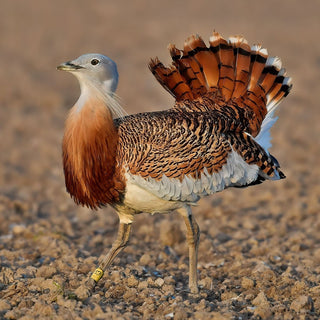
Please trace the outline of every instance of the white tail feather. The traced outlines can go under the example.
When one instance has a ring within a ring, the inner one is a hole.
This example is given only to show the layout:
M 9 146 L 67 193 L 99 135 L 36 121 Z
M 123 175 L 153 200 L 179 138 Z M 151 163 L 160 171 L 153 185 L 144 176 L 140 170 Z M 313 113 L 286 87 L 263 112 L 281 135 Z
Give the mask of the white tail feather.
M 270 113 L 269 111 L 262 123 L 261 128 L 261 129 L 258 135 L 254 138 L 257 143 L 262 146 L 267 153 L 269 153 L 268 150 L 272 145 L 271 142 L 271 137 L 270 130 L 273 125 L 277 121 L 278 117 L 273 117 L 275 111 L 271 111 Z

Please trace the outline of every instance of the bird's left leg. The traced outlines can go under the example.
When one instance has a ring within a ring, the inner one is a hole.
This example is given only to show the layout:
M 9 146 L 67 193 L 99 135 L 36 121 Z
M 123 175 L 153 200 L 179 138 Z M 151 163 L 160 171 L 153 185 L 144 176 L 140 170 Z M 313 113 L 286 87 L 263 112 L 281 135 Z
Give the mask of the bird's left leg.
M 115 258 L 126 246 L 129 240 L 130 233 L 131 229 L 131 223 L 126 224 L 120 222 L 119 227 L 117 238 L 113 244 L 109 252 L 101 261 L 98 268 L 94 271 L 90 278 L 86 281 L 85 288 L 81 287 L 77 291 L 76 293 L 79 298 L 85 298 L 90 296 L 96 284 L 100 279 L 103 275 L 105 271 L 111 264 Z
M 191 208 L 188 206 L 183 207 L 177 210 L 184 218 L 187 230 L 187 240 L 189 248 L 189 286 L 191 293 L 197 293 L 199 292 L 198 288 L 197 267 L 198 245 L 199 245 L 200 231 L 199 227 L 195 219 L 192 214 Z

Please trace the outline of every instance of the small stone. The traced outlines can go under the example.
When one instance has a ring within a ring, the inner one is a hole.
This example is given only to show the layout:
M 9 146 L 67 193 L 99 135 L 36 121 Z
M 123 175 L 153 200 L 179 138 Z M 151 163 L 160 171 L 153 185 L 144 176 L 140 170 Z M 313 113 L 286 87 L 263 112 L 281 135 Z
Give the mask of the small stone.
M 247 277 L 244 277 L 241 282 L 241 284 L 242 288 L 247 289 L 253 288 L 254 286 L 254 281 L 251 279 Z
M 74 310 L 74 309 L 76 305 L 76 300 L 74 299 L 67 299 L 62 296 L 63 295 L 58 295 L 56 301 L 56 303 L 60 306 L 67 308 L 69 310 Z
M 309 296 L 302 295 L 295 299 L 291 304 L 290 309 L 296 311 L 294 312 L 299 312 L 311 310 L 313 309 L 313 301 L 311 297 Z
M 118 299 L 122 298 L 127 289 L 126 286 L 121 285 L 117 285 L 117 286 L 113 288 L 108 292 L 106 292 L 106 297 L 110 296 L 113 299 Z
M 132 275 L 128 278 L 127 283 L 129 287 L 137 287 L 139 283 L 138 279 L 135 279 L 137 278 L 133 275 Z
M 175 290 L 174 285 L 170 285 L 164 284 L 162 287 L 162 289 L 165 295 L 173 294 Z
M 229 291 L 225 291 L 227 292 L 223 292 L 221 295 L 221 300 L 223 301 L 232 299 L 237 297 L 238 296 L 235 292 Z
M 225 315 L 221 318 L 219 318 L 214 315 L 212 315 L 212 312 L 205 311 L 201 310 L 198 311 L 196 311 L 193 315 L 195 320 L 196 319 L 207 320 L 216 319 L 220 320 L 225 319 L 232 319 L 232 317 L 225 316 Z
M 47 266 L 43 265 L 37 271 L 37 277 L 51 278 L 57 271 L 57 269 L 51 266 Z
M 55 314 L 53 307 L 53 306 L 43 301 L 39 300 L 40 301 L 37 301 L 33 307 L 33 312 L 34 310 L 35 314 L 41 314 L 41 316 L 45 318 L 45 317 L 49 316 L 53 317 L 53 314 Z
M 25 308 L 29 309 L 33 306 L 35 302 L 30 299 L 26 299 L 24 300 L 23 300 L 19 303 L 18 308 L 18 309 L 22 309 Z
M 84 318 L 93 319 L 97 319 L 102 317 L 104 313 L 100 306 L 98 304 L 94 303 L 93 302 L 93 307 L 85 309 L 83 313 Z
M 136 298 L 137 294 L 137 290 L 134 288 L 131 288 L 127 289 L 123 296 L 123 299 L 126 300 L 134 300 Z
M 254 315 L 259 316 L 263 319 L 266 319 L 271 317 L 272 313 L 271 309 L 270 304 L 267 299 L 264 293 L 265 292 L 260 292 L 258 295 L 252 302 L 255 306 L 257 306 L 255 310 L 254 311 Z
M 206 289 L 211 290 L 213 285 L 212 278 L 208 277 L 205 277 L 205 278 L 199 281 L 199 286 Z
M 148 286 L 149 286 L 153 287 L 154 285 L 154 280 L 150 277 L 148 277 L 147 280 Z
M 184 320 L 188 318 L 187 312 L 182 308 L 176 308 L 174 312 L 174 320 Z
M 10 310 L 11 308 L 11 307 L 10 303 L 5 300 L 0 300 L 0 311 Z
M 166 318 L 173 318 L 174 317 L 174 313 L 172 312 L 168 313 L 163 316 Z
M 1 270 L 1 282 L 3 282 L 5 284 L 9 284 L 14 281 L 14 275 L 15 275 L 14 271 L 9 268 L 5 267 L 4 266 Z
M 253 304 L 257 306 L 263 304 L 269 304 L 269 303 L 264 293 L 265 292 L 260 292 L 257 296 L 252 302 Z
M 304 281 L 297 281 L 293 284 L 295 285 L 291 288 L 291 293 L 293 297 L 300 296 L 298 295 L 303 295 L 303 293 L 307 291 L 306 284 L 305 285 Z
M 121 280 L 121 276 L 119 271 L 118 270 L 114 270 L 114 272 L 113 270 L 110 276 L 110 279 L 116 283 L 119 283 Z
M 256 266 L 253 271 L 253 274 L 257 274 L 259 275 L 259 279 L 265 281 L 271 281 L 275 279 L 275 275 L 273 271 L 271 269 L 269 265 L 262 261 L 260 261 Z
M 91 270 L 91 265 L 83 263 L 80 263 L 78 266 L 77 272 L 79 275 L 79 273 L 87 275 Z
M 22 234 L 26 229 L 26 226 L 24 225 L 14 225 L 12 229 L 12 231 L 13 235 L 17 236 Z
M 148 286 L 148 282 L 146 281 L 140 281 L 138 285 L 138 289 L 143 290 L 141 289 L 146 289 Z
M 254 311 L 254 315 L 257 316 L 261 317 L 263 319 L 270 319 L 271 315 L 272 317 L 272 312 L 270 306 L 262 305 L 260 306 L 258 306 Z
M 16 278 L 34 278 L 37 270 L 35 267 L 31 266 L 27 266 L 26 268 L 18 268 L 16 272 Z
M 12 310 L 11 310 L 7 312 L 4 317 L 5 319 L 9 319 L 16 320 L 18 317 L 16 312 Z
M 164 277 L 164 282 L 167 284 L 175 284 L 175 281 L 173 277 L 171 276 L 168 276 Z
M 149 264 L 151 260 L 151 258 L 149 254 L 143 254 L 140 259 L 140 264 L 144 266 L 150 265 Z
M 164 280 L 161 278 L 157 278 L 155 281 L 155 285 L 159 287 L 162 287 L 164 283 Z
M 207 300 L 203 299 L 195 306 L 195 310 L 199 310 L 203 311 L 206 307 L 206 301 Z
M 232 238 L 232 237 L 224 233 L 219 233 L 216 237 L 217 240 L 221 243 L 225 243 L 231 240 Z

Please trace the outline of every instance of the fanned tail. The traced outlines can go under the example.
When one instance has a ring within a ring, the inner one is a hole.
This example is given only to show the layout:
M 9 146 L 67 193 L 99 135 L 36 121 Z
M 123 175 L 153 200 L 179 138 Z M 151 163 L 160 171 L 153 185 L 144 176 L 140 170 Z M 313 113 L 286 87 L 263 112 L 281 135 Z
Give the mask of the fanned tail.
M 233 36 L 227 40 L 221 37 L 219 33 L 214 32 L 209 41 L 210 47 L 206 45 L 200 36 L 191 36 L 185 42 L 183 50 L 179 50 L 173 45 L 168 45 L 173 64 L 169 67 L 165 67 L 157 58 L 151 60 L 148 66 L 161 85 L 173 95 L 177 102 L 193 101 L 196 110 L 198 111 L 204 97 L 208 97 L 211 102 L 210 106 L 206 105 L 206 109 L 217 109 L 221 110 L 225 107 L 234 109 L 235 117 L 240 117 L 240 113 L 246 119 L 237 119 L 241 122 L 246 122 L 245 130 L 254 137 L 258 136 L 265 118 L 269 126 L 272 121 L 272 114 L 278 104 L 289 92 L 291 88 L 291 79 L 285 75 L 285 71 L 278 57 L 269 57 L 267 50 L 258 45 L 250 47 L 245 39 L 240 36 Z M 239 112 L 240 108 L 244 112 Z

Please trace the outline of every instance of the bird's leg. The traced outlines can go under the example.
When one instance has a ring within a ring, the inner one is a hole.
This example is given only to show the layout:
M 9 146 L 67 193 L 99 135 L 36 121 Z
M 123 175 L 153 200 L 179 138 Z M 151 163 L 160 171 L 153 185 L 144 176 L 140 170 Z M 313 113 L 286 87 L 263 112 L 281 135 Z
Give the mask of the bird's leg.
M 190 206 L 186 206 L 178 210 L 178 211 L 184 218 L 187 230 L 187 240 L 189 248 L 189 286 L 191 293 L 198 293 L 197 265 L 198 248 L 200 235 L 200 230 L 198 225 L 195 219 L 192 214 Z
M 82 297 L 90 296 L 96 284 L 101 278 L 106 270 L 111 264 L 115 258 L 126 246 L 128 242 L 130 234 L 131 226 L 131 222 L 130 224 L 120 223 L 119 226 L 117 238 L 113 244 L 110 250 L 107 254 L 101 261 L 98 268 L 96 269 L 86 283 L 85 286 L 86 287 L 85 294 L 81 293 Z M 80 289 L 79 292 L 80 294 Z

